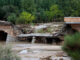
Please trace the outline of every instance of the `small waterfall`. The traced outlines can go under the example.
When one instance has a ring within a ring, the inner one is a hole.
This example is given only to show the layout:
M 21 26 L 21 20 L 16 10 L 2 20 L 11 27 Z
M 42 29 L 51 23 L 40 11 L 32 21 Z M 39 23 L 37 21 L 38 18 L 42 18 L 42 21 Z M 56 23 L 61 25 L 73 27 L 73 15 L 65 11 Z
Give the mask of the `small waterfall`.
M 36 39 L 33 35 L 32 40 L 32 44 L 34 44 L 36 40 Z

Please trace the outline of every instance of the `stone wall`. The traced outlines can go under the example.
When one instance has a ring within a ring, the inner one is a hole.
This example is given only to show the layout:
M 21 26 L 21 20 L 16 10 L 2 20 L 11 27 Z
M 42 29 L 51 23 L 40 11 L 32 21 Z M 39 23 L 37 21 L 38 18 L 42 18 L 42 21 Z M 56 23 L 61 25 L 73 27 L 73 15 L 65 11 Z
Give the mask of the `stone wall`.
M 0 25 L 0 30 L 6 32 L 7 34 L 6 42 L 8 43 L 9 42 L 15 42 L 16 40 L 16 35 L 14 33 L 14 28 L 10 25 Z
M 1 30 L 7 33 L 12 36 L 14 36 L 14 34 L 12 26 L 8 26 L 0 25 L 0 30 Z

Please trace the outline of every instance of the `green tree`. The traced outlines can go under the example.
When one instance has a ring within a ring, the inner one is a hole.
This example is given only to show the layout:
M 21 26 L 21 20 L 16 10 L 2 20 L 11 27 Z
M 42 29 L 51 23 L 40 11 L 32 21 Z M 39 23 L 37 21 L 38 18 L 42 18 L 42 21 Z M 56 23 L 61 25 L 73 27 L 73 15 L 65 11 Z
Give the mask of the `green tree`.
M 72 59 L 72 60 L 76 60 L 80 59 L 80 32 L 78 33 L 77 33 L 73 35 L 69 35 L 64 38 L 64 44 L 62 48 L 64 52 L 65 51 Z
M 54 20 L 52 21 L 57 20 L 55 19 L 63 16 L 63 14 L 61 10 L 60 11 L 58 5 L 53 5 L 51 6 L 49 11 L 46 11 L 46 14 L 49 20 Z
M 36 9 L 35 10 L 35 5 L 34 0 L 21 0 L 21 5 L 23 10 L 30 12 L 34 12 Z
M 75 16 L 73 17 L 77 16 L 76 17 L 80 16 L 79 11 L 80 13 L 80 6 L 79 8 L 80 4 L 80 0 L 0 0 L 0 19 L 2 20 L 6 20 L 8 16 L 12 13 L 16 13 L 14 14 L 18 15 L 22 12 L 25 11 L 29 13 L 33 14 L 38 18 L 34 21 L 41 21 L 45 22 L 45 20 L 49 21 L 58 20 L 63 20 L 63 17 L 67 16 L 65 17 Z
M 14 25 L 17 18 L 16 14 L 15 13 L 11 13 L 7 18 L 8 21 L 13 23 Z
M 24 12 L 21 13 L 16 22 L 16 23 L 21 24 L 25 24 L 32 23 L 33 20 L 35 20 L 35 16 L 30 13 L 24 11 Z
M 19 10 L 17 9 L 18 8 L 12 5 L 7 5 L 5 6 L 4 6 L 0 9 L 1 11 L 0 15 L 1 14 L 2 15 L 2 19 L 8 20 L 7 19 L 7 17 L 11 15 L 11 13 L 19 14 L 18 13 Z

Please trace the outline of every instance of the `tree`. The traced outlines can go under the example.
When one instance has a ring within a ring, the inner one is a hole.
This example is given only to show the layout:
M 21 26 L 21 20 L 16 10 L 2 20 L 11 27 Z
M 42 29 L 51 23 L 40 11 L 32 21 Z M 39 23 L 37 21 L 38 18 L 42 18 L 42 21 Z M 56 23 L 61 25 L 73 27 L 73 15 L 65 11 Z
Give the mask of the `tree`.
M 59 9 L 58 5 L 53 5 L 51 6 L 49 11 L 46 11 L 46 14 L 49 20 L 53 20 L 57 18 L 64 16 L 63 15 L 62 11 L 60 10 Z
M 30 13 L 23 11 L 18 18 L 16 22 L 17 23 L 21 24 L 25 24 L 32 23 L 33 20 L 35 20 L 35 16 Z
M 65 51 L 72 59 L 72 60 L 76 60 L 80 59 L 80 32 L 76 33 L 72 35 L 68 35 L 64 37 L 64 44 L 62 48 L 64 52 Z
M 14 25 L 17 18 L 16 14 L 15 13 L 11 13 L 7 18 L 8 21 L 13 23 Z
M 33 12 L 36 10 L 35 7 L 35 5 L 34 0 L 21 0 L 21 4 L 22 8 L 24 11 Z
M 18 8 L 12 5 L 5 5 L 7 6 L 3 6 L 0 10 L 0 12 L 1 10 L 0 15 L 3 15 L 0 17 L 4 20 L 7 20 L 8 16 L 12 15 L 11 14 L 11 13 L 15 13 L 17 15 L 19 11 L 20 10 L 16 9 Z
M 34 21 L 41 21 L 45 22 L 45 20 L 50 21 L 59 20 L 63 20 L 63 17 L 66 17 L 75 16 L 73 17 L 78 16 L 76 17 L 80 16 L 79 11 L 80 13 L 80 6 L 79 8 L 80 4 L 80 2 L 79 4 L 80 0 L 0 0 L 0 19 L 5 20 L 7 20 L 7 18 L 11 13 L 15 13 L 18 17 L 20 13 L 24 11 L 25 11 L 32 14 L 33 15 L 34 15 L 38 18 Z

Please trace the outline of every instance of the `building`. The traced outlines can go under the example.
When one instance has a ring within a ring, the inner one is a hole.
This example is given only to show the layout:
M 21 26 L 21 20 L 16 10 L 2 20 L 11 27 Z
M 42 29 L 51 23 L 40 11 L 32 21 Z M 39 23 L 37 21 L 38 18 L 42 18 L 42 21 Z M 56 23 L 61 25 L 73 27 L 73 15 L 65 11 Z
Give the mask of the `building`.
M 72 27 L 72 29 L 73 29 L 80 32 L 80 17 L 64 17 L 64 22 Z

